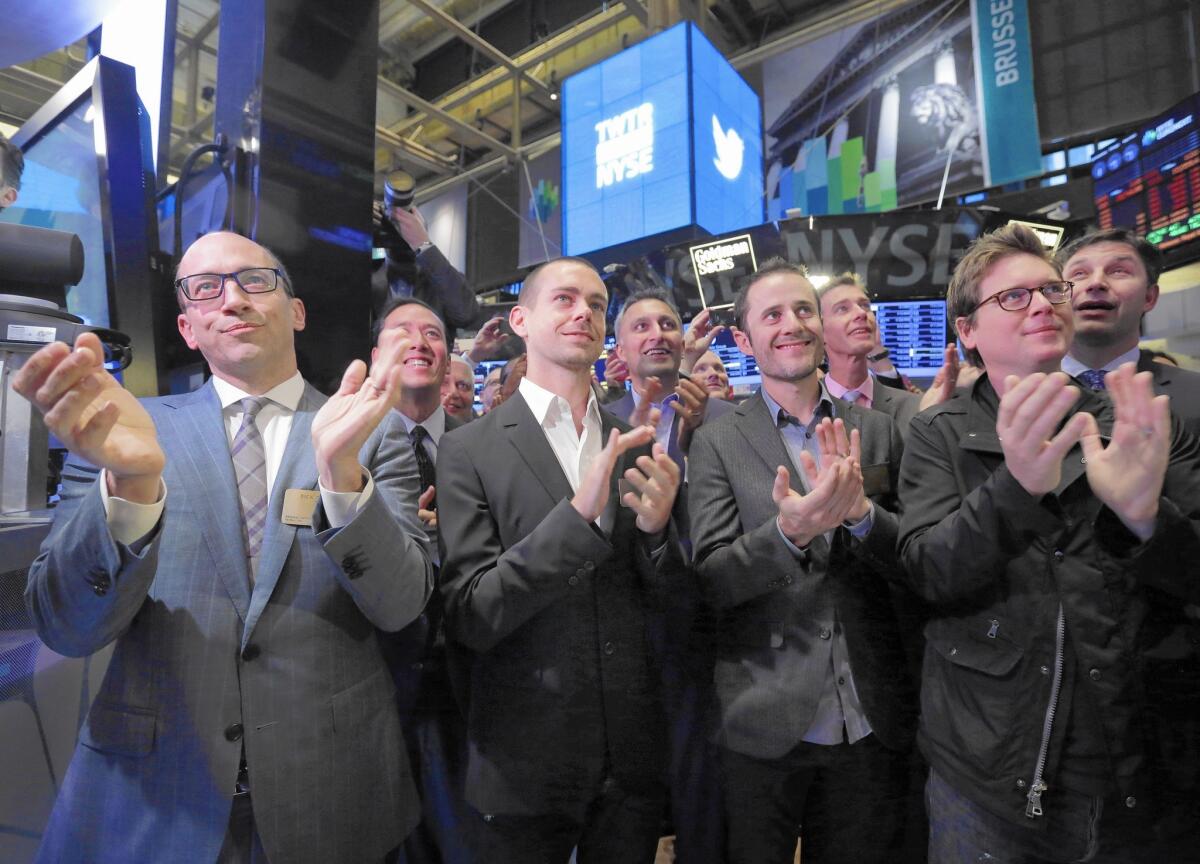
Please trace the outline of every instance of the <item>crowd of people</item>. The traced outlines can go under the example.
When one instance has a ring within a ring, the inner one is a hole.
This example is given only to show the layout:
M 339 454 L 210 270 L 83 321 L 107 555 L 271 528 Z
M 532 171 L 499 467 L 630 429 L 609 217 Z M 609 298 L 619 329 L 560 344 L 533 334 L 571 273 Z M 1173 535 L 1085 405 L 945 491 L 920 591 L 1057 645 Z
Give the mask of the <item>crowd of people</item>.
M 213 377 L 196 392 L 137 401 L 104 370 L 96 336 L 46 346 L 29 360 L 13 384 L 70 450 L 52 530 L 30 571 L 26 599 L 41 638 L 57 652 L 77 657 L 116 644 L 43 838 L 39 860 L 114 862 L 650 862 L 667 853 L 680 862 L 1176 862 L 1200 860 L 1200 586 L 1188 564 L 1200 557 L 1200 378 L 1138 349 L 1140 319 L 1158 300 L 1157 250 L 1129 231 L 1091 232 L 1054 255 L 1029 230 L 1014 224 L 977 239 L 953 272 L 946 307 L 958 337 L 928 392 L 913 392 L 882 349 L 866 286 L 850 273 L 816 290 L 799 264 L 768 260 L 737 291 L 732 338 L 763 376 L 760 390 L 736 402 L 712 342 L 723 328 L 703 313 L 686 328 L 670 294 L 648 289 L 623 300 L 602 381 L 594 374 L 605 343 L 608 290 L 588 261 L 556 258 L 530 272 L 507 322 L 523 350 L 483 381 L 483 416 L 473 417 L 474 360 L 452 352 L 457 307 L 413 290 L 392 290 L 377 319 L 370 362 L 354 361 L 328 400 L 297 372 L 293 333 L 311 325 L 284 265 L 270 250 L 231 232 L 205 234 L 181 256 L 175 281 L 180 337 L 203 354 Z M 479 333 L 486 352 L 505 338 L 496 320 Z

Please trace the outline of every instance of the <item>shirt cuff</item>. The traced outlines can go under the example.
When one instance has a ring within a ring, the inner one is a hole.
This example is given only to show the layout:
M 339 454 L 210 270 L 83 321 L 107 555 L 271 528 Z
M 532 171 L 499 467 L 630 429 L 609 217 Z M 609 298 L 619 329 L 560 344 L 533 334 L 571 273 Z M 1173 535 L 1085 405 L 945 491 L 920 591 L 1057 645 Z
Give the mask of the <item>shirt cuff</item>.
M 808 555 L 807 548 L 802 548 L 795 545 L 784 533 L 777 516 L 776 523 L 777 530 L 781 538 L 786 545 L 788 549 L 797 560 L 803 561 L 807 560 Z
M 165 480 L 160 478 L 158 500 L 151 504 L 142 504 L 116 496 L 111 496 L 108 491 L 108 473 L 106 469 L 102 469 L 99 477 L 100 491 L 107 524 L 114 540 L 119 544 L 131 547 L 152 533 L 160 520 L 165 506 L 166 487 Z
M 864 517 L 855 523 L 845 522 L 843 524 L 856 539 L 862 539 L 868 534 L 873 526 L 874 516 L 874 503 L 868 500 L 869 506 L 868 512 Z
M 362 507 L 366 505 L 374 491 L 374 482 L 369 472 L 364 469 L 365 484 L 363 490 L 356 492 L 336 492 L 326 489 L 318 480 L 318 485 L 325 514 L 329 527 L 335 529 L 342 528 L 350 522 Z

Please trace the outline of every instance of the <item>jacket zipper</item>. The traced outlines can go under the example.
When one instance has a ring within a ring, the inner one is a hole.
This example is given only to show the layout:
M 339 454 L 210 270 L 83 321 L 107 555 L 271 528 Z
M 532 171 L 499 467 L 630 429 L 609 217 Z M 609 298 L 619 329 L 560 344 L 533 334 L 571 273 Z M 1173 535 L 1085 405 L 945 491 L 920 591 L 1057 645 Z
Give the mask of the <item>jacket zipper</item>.
M 1032 819 L 1043 815 L 1041 801 L 1042 795 L 1048 788 L 1044 781 L 1043 776 L 1054 719 L 1056 713 L 1062 681 L 1065 632 L 1065 624 L 1062 603 L 1058 605 L 1056 625 L 1054 671 L 1050 697 L 1045 713 L 1041 743 L 1027 799 L 1026 817 Z

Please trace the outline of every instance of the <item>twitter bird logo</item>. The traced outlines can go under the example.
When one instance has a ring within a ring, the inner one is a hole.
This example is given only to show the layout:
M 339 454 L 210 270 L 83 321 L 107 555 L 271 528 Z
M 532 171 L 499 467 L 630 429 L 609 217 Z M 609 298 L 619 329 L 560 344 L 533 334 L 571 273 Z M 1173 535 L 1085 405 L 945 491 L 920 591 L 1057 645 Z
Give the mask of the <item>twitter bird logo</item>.
M 722 176 L 729 180 L 735 180 L 740 174 L 743 164 L 744 142 L 735 130 L 731 128 L 727 131 L 723 130 L 715 113 L 712 117 L 712 130 L 717 155 L 714 159 L 714 165 Z

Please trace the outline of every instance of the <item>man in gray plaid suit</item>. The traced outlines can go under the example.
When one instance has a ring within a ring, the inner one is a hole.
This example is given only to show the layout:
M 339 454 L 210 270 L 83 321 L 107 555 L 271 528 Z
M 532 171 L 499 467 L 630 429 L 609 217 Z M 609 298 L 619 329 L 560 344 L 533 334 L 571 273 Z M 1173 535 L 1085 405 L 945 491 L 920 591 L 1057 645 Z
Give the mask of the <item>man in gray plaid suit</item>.
M 355 360 L 328 402 L 297 373 L 293 334 L 305 325 L 304 307 L 276 256 L 248 239 L 222 231 L 196 240 L 181 260 L 176 285 L 182 338 L 204 355 L 215 377 L 194 393 L 137 401 L 102 369 L 100 343 L 89 333 L 70 347 L 52 343 L 29 360 L 14 386 L 44 413 L 49 427 L 72 451 L 53 528 L 29 574 L 26 599 L 42 640 L 59 653 L 80 657 L 116 642 L 108 672 L 87 719 L 40 849 L 41 861 L 312 862 L 380 860 L 402 840 L 419 815 L 389 676 L 374 629 L 399 630 L 420 614 L 432 589 L 428 549 L 416 515 L 417 475 L 414 457 L 395 413 L 402 340 L 370 370 Z

